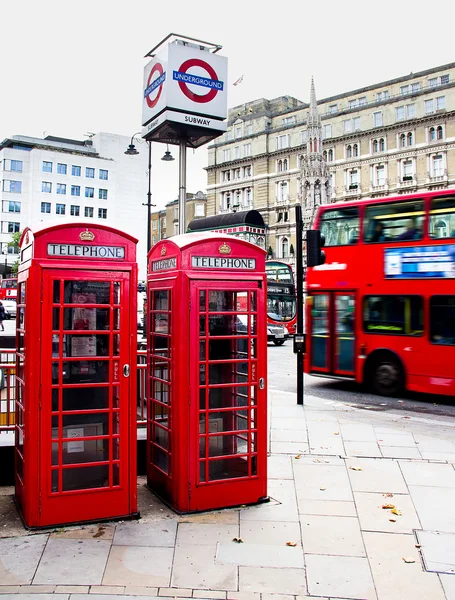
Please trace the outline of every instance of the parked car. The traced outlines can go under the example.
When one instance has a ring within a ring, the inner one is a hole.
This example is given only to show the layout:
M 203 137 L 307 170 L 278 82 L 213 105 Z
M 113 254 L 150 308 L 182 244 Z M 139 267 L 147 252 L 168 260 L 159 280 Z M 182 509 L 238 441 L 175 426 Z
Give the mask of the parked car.
M 5 315 L 7 319 L 16 318 L 17 309 L 17 305 L 15 300 L 8 300 L 6 299 L 2 301 L 5 311 Z

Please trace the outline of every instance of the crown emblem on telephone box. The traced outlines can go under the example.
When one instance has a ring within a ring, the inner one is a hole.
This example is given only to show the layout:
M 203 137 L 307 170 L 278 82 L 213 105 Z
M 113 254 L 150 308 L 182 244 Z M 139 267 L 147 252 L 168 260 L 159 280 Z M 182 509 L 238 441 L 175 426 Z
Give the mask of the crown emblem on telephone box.
M 165 256 L 166 254 L 166 247 L 164 246 L 162 246 L 161 251 L 161 256 Z
M 231 249 L 229 245 L 225 243 L 222 243 L 224 244 L 220 246 L 219 249 L 220 254 L 229 254 L 231 253 Z
M 80 233 L 79 236 L 80 240 L 83 241 L 93 241 L 95 238 L 95 234 L 87 229 L 86 230 Z

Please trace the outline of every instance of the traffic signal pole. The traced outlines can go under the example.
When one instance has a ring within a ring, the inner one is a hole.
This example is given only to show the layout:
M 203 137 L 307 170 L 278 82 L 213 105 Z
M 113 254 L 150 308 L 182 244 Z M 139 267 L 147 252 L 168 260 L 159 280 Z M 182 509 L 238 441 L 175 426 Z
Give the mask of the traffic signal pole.
M 296 273 L 297 289 L 296 298 L 297 330 L 294 339 L 294 352 L 297 356 L 297 405 L 304 405 L 304 374 L 303 370 L 304 350 L 303 313 L 303 253 L 302 244 L 303 233 L 302 210 L 300 205 L 295 206 L 296 226 Z

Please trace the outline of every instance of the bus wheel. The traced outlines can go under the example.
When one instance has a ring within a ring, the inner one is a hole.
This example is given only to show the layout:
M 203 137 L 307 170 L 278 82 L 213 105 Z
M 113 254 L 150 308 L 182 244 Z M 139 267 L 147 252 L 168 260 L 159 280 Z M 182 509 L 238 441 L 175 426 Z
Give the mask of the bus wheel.
M 402 368 L 399 362 L 391 356 L 386 356 L 377 359 L 370 372 L 371 376 L 370 383 L 373 392 L 379 395 L 386 396 L 394 396 L 400 393 L 404 387 L 404 380 Z
M 282 346 L 285 342 L 285 340 L 274 340 L 273 343 L 277 346 Z

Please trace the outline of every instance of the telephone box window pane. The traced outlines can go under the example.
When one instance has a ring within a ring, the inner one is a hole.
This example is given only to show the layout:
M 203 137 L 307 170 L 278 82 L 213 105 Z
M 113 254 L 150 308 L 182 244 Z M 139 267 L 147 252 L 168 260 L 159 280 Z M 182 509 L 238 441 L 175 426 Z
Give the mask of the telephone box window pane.
M 199 318 L 199 322 L 200 332 L 199 330 L 200 335 L 205 335 L 206 331 L 206 317 L 204 316 L 200 316 Z
M 200 482 L 205 482 L 207 481 L 206 476 L 206 461 L 201 461 L 200 464 Z
M 167 450 L 169 450 L 169 435 L 168 431 L 162 428 L 155 424 L 152 424 L 152 439 L 154 443 Z
M 244 477 L 248 477 L 248 461 L 247 456 L 243 458 L 234 458 L 214 460 L 209 461 L 209 479 L 210 481 Z
M 209 412 L 209 433 L 240 431 L 248 430 L 248 415 L 249 411 L 252 419 L 254 411 L 242 410 L 231 410 L 233 411 L 217 412 Z
M 154 300 L 151 308 L 154 310 L 162 310 L 166 311 L 170 310 L 169 303 L 169 290 L 158 290 L 153 292 Z
M 54 358 L 58 358 L 59 356 L 60 342 L 60 338 L 58 334 L 53 334 L 52 337 L 52 357 Z
M 213 360 L 244 359 L 248 358 L 248 351 L 249 341 L 246 339 L 219 339 L 215 340 L 213 339 L 209 340 L 209 360 Z
M 60 363 L 58 362 L 53 362 L 52 365 L 52 384 L 57 384 L 59 383 L 59 379 Z
M 151 341 L 151 346 L 154 353 L 160 356 L 165 357 L 169 357 L 170 353 L 170 345 L 171 347 L 170 339 L 166 337 L 158 335 L 153 335 Z
M 62 391 L 62 411 L 85 410 L 90 410 L 105 409 L 109 408 L 109 387 L 96 387 L 94 388 L 64 388 Z M 58 410 L 57 408 L 53 410 Z
M 85 304 L 89 303 L 94 304 L 110 304 L 110 282 L 94 281 L 64 281 L 64 302 L 67 304 Z
M 52 466 L 55 466 L 59 464 L 59 456 L 58 452 L 59 444 L 57 443 L 52 443 Z
M 206 406 L 206 389 L 204 388 L 200 388 L 199 392 L 200 400 L 200 410 L 205 410 Z
M 109 486 L 109 465 L 97 465 L 97 466 L 63 469 L 62 474 L 62 481 L 63 491 L 69 491 L 87 489 L 100 488 Z
M 58 470 L 53 470 L 52 473 L 52 483 L 51 481 L 52 488 L 52 492 L 58 492 L 59 489 L 58 484 Z
M 60 280 L 54 280 L 53 285 L 53 302 L 56 303 L 60 303 Z
M 248 452 L 247 433 L 243 436 L 231 434 L 233 435 L 217 435 L 209 437 L 209 457 L 240 454 L 245 454 Z
M 20 293 L 19 295 L 21 304 L 25 304 L 26 287 L 26 283 L 24 282 L 20 284 Z
M 209 364 L 209 384 L 234 383 L 248 383 L 248 362 L 243 363 L 231 363 Z
M 157 380 L 152 382 L 153 387 L 152 392 L 152 397 L 157 400 L 165 404 L 169 404 L 169 388 L 168 384 Z
M 200 367 L 200 385 L 205 385 L 206 381 L 206 368 L 205 364 L 201 364 Z
M 155 313 L 154 318 L 152 322 L 153 326 L 153 332 L 160 334 L 169 334 L 169 315 L 166 313 Z
M 23 352 L 24 350 L 24 346 L 25 342 L 24 333 L 20 332 L 18 334 L 18 350 L 19 352 Z M 21 311 L 24 309 L 18 309 Z
M 68 384 L 87 383 L 98 383 L 109 382 L 109 361 L 96 361 L 80 360 L 82 361 L 66 362 L 63 363 L 63 383 Z M 52 382 L 54 383 L 58 383 L 58 378 Z
M 120 434 L 120 413 L 115 411 L 112 415 L 112 426 L 113 434 L 116 435 Z
M 53 412 L 57 412 L 59 409 L 59 390 L 57 389 L 52 389 L 52 410 Z
M 112 440 L 112 444 L 113 452 L 112 451 L 113 460 L 119 460 L 120 458 L 120 442 L 119 438 L 115 438 Z
M 214 312 L 223 311 L 234 311 L 238 310 L 237 305 L 237 292 L 231 291 L 209 291 L 209 311 Z M 239 309 L 244 310 L 246 309 Z
M 66 349 L 66 356 L 77 357 L 105 356 L 109 356 L 109 335 L 104 335 L 100 334 L 94 335 L 72 335 L 66 334 L 64 337 L 64 342 Z
M 108 424 L 108 413 L 91 413 L 71 415 L 63 414 L 62 419 L 62 425 L 63 429 L 62 434 L 62 438 L 75 437 L 83 437 L 109 435 Z M 74 433 L 76 429 L 78 432 Z
M 119 282 L 114 282 L 113 285 L 113 300 L 114 304 L 120 304 L 120 299 L 121 283 Z
M 257 293 L 253 291 L 251 292 L 250 293 L 251 306 L 250 310 L 252 311 L 256 311 L 257 309 Z
M 114 324 L 113 326 L 114 330 L 119 330 L 120 328 L 120 309 L 114 309 Z
M 169 457 L 167 453 L 156 446 L 152 444 L 152 463 L 159 468 L 164 472 L 168 474 L 169 472 Z
M 206 361 L 206 343 L 203 339 L 201 342 L 200 340 L 200 360 Z
M 80 307 L 76 308 L 64 308 L 64 321 L 63 326 L 65 330 L 106 330 L 110 328 L 110 310 L 103 308 L 89 308 Z M 59 325 L 54 328 L 59 330 Z M 58 311 L 60 309 L 54 309 L 54 311 Z M 120 309 L 114 309 L 117 311 Z
M 22 307 L 18 309 L 19 317 L 19 328 L 21 329 L 25 329 L 25 309 Z
M 206 294 L 205 290 L 201 290 L 199 293 L 199 298 L 200 302 L 199 309 L 200 312 L 205 312 L 206 310 Z
M 51 423 L 52 421 L 52 436 L 54 439 L 58 438 L 58 436 L 59 430 L 58 432 L 59 417 L 57 416 L 52 416 Z
M 165 427 L 169 429 L 170 424 L 169 421 L 169 410 L 167 406 L 163 406 L 153 401 L 152 412 L 152 420 Z
M 60 308 L 53 308 L 53 324 L 52 326 L 53 330 L 59 330 L 60 328 Z
M 169 374 L 168 363 L 165 361 L 160 361 L 152 357 L 152 361 L 153 377 L 167 381 L 168 381 Z
M 222 387 L 214 388 L 209 388 L 209 409 L 229 408 L 236 407 L 242 407 L 247 406 L 248 402 L 247 394 L 248 390 L 248 386 L 234 386 L 236 387 L 220 388 Z
M 113 486 L 119 486 L 120 484 L 120 465 L 118 464 L 114 464 L 113 467 Z
M 104 439 L 82 440 L 76 439 L 73 441 L 63 442 L 62 447 L 62 458 L 63 464 L 74 464 L 100 462 L 104 462 L 109 460 L 109 439 Z M 78 431 L 77 429 L 72 430 L 68 429 L 69 434 Z

